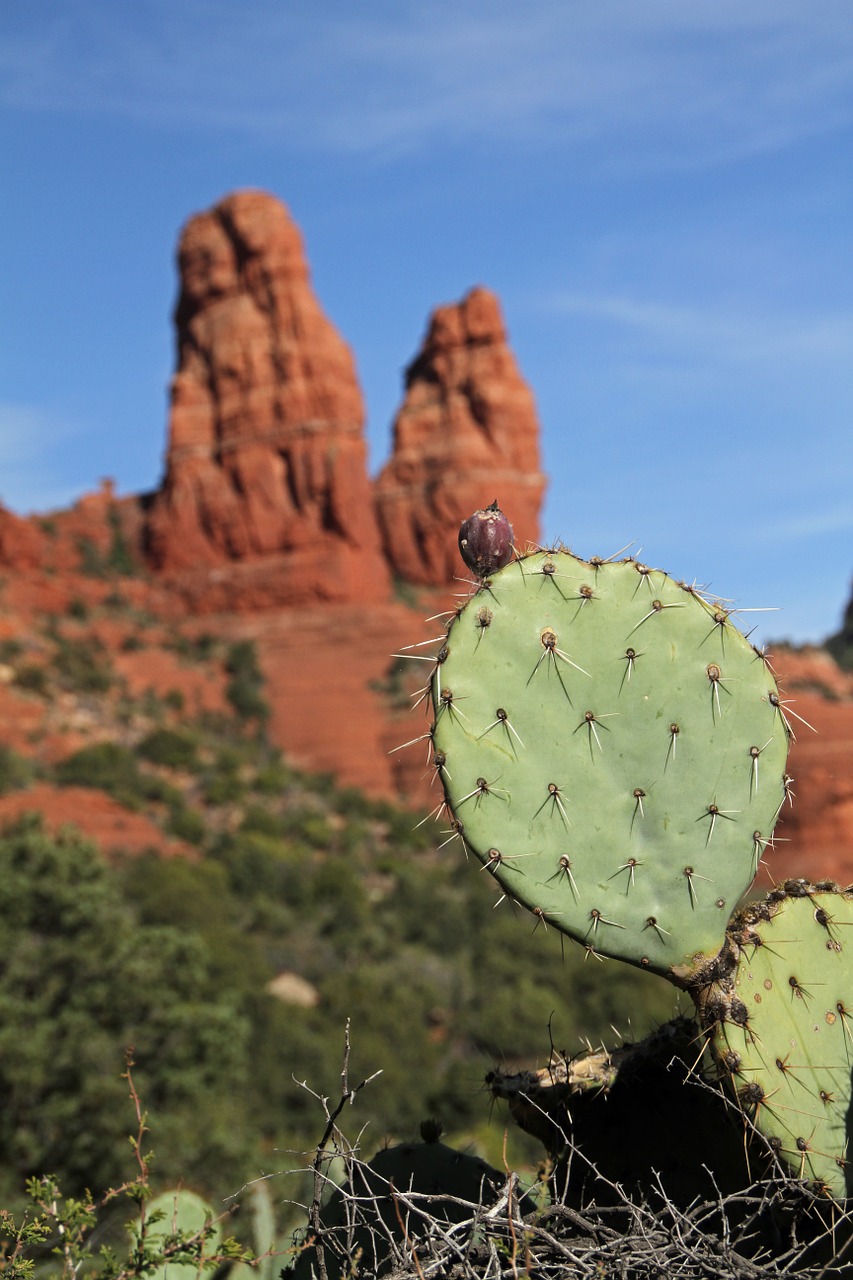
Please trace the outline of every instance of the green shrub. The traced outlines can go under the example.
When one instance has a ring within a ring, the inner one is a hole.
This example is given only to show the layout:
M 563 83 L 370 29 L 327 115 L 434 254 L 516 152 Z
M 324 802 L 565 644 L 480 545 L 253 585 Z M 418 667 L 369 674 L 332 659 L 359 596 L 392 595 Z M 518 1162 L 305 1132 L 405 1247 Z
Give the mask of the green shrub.
M 88 618 L 89 614 L 89 608 L 85 600 L 79 597 L 75 597 L 70 600 L 67 608 L 67 612 L 70 617 L 79 620 L 84 620 Z
M 275 838 L 284 836 L 286 829 L 286 825 L 282 818 L 261 805 L 253 804 L 247 808 L 240 825 L 240 832 L 255 832 L 262 835 L 267 835 Z
M 29 663 L 23 665 L 16 670 L 14 680 L 15 685 L 23 690 L 37 694 L 43 697 L 47 696 L 49 692 L 49 683 L 45 667 L 39 664 Z
M 270 711 L 267 703 L 261 691 L 261 686 L 249 677 L 237 676 L 229 681 L 226 690 L 226 695 L 237 716 L 244 721 L 256 720 L 263 723 L 269 718 Z
M 127 576 L 136 575 L 140 570 L 140 564 L 132 552 L 125 537 L 118 511 L 113 507 L 108 514 L 111 527 L 111 537 L 110 546 L 106 556 L 105 567 L 110 573 Z
M 254 789 L 263 795 L 282 795 L 293 781 L 294 773 L 278 759 L 259 769 L 254 780 Z
M 220 774 L 212 777 L 204 784 L 204 802 L 210 805 L 219 806 L 236 803 L 245 798 L 247 787 L 237 774 Z
M 100 578 L 105 577 L 105 568 L 104 557 L 95 543 L 89 537 L 81 537 L 76 542 L 80 572 L 89 577 Z
M 139 793 L 142 799 L 150 802 L 161 803 L 173 807 L 183 802 L 182 792 L 162 778 L 158 776 L 140 771 Z
M 113 676 L 108 654 L 94 636 L 90 636 L 83 640 L 75 640 L 56 632 L 53 637 L 57 646 L 53 661 L 53 666 L 64 688 L 78 692 L 100 693 L 108 691 L 112 684 Z
M 320 849 L 329 848 L 334 839 L 334 833 L 326 817 L 322 814 L 312 810 L 292 810 L 288 815 L 285 823 L 288 834 L 310 845 Z
M 188 734 L 167 728 L 157 728 L 140 741 L 137 747 L 138 754 L 145 759 L 156 764 L 174 768 L 191 769 L 198 766 L 197 741 Z
M 177 654 L 186 661 L 192 663 L 207 662 L 213 657 L 220 645 L 218 638 L 211 634 L 204 632 L 194 636 L 190 636 L 176 630 L 166 642 L 165 646 Z
M 211 855 L 223 868 L 227 875 L 230 891 L 242 901 L 254 904 L 258 900 L 277 901 L 291 908 L 303 908 L 313 893 L 311 853 L 303 847 L 257 831 L 241 831 L 221 838 Z
M 344 787 L 338 789 L 335 801 L 335 809 L 340 815 L 355 819 L 360 818 L 370 818 L 375 816 L 377 807 L 375 802 L 371 801 L 363 792 L 354 787 Z
M 32 781 L 35 770 L 33 761 L 20 755 L 9 747 L 0 745 L 0 795 L 26 787 Z
M 87 576 L 98 578 L 118 575 L 127 576 L 138 574 L 141 566 L 131 550 L 124 535 L 118 510 L 110 509 L 109 516 L 111 531 L 109 548 L 104 552 L 88 537 L 78 538 L 77 547 L 81 572 Z
M 262 960 L 257 942 L 243 932 L 243 906 L 229 890 L 227 870 L 213 859 L 191 860 L 180 857 L 164 859 L 156 854 L 146 854 L 128 861 L 122 869 L 123 883 L 140 917 L 147 925 L 177 927 L 184 936 L 201 938 L 210 951 L 214 979 L 242 1000 L 249 991 L 260 990 L 270 975 Z
M 56 779 L 62 785 L 77 785 L 101 789 L 131 809 L 139 809 L 143 793 L 144 785 L 136 757 L 130 749 L 112 742 L 102 742 L 83 748 L 56 765 Z
M 269 717 L 269 708 L 263 693 L 264 679 L 258 663 L 254 644 L 250 641 L 241 641 L 230 646 L 225 661 L 226 672 L 231 677 L 226 687 L 226 695 L 238 718 L 244 721 L 256 720 L 263 726 Z
M 28 1178 L 49 1169 L 76 1195 L 88 1187 L 96 1194 L 121 1178 L 127 1151 L 128 1101 L 121 1075 L 127 1045 L 134 1045 L 136 1084 L 157 1124 L 157 1177 L 196 1181 L 204 1185 L 245 1176 L 249 1133 L 241 1098 L 248 1076 L 248 1025 L 233 994 L 224 989 L 211 952 L 200 938 L 184 929 L 145 923 L 122 899 L 112 874 L 91 846 L 72 835 L 51 839 L 29 821 L 0 837 L 0 873 L 7 909 L 0 918 L 0 1097 L 1 1194 L 6 1198 Z
M 200 846 L 205 842 L 208 832 L 205 820 L 201 813 L 182 804 L 172 805 L 167 822 L 167 829 L 173 835 L 193 845 Z

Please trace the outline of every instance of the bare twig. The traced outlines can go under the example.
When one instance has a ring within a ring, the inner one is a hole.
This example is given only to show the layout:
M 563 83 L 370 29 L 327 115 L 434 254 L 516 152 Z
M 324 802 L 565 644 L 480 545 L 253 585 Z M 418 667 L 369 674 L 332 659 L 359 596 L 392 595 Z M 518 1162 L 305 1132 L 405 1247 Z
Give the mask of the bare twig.
M 328 1275 L 323 1238 L 324 1231 L 321 1219 L 321 1200 L 326 1180 L 323 1171 L 323 1164 L 326 1159 L 326 1148 L 336 1130 L 336 1122 L 347 1104 L 352 1104 L 360 1091 L 382 1073 L 380 1069 L 351 1089 L 349 1083 L 349 1065 L 351 1048 L 350 1035 L 350 1020 L 347 1018 L 344 1036 L 344 1052 L 341 1073 L 341 1094 L 334 1111 L 329 1110 L 329 1100 L 325 1097 L 320 1098 L 326 1118 L 326 1127 L 316 1149 L 311 1167 L 313 1171 L 313 1193 L 309 1211 L 309 1222 L 315 1239 L 318 1268 L 321 1280 L 328 1280 Z

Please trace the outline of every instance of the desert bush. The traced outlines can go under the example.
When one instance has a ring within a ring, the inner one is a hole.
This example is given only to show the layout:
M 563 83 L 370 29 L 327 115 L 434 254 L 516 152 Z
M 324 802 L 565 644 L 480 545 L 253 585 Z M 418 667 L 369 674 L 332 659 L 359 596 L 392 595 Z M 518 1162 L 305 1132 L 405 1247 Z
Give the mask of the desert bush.
M 185 696 L 182 690 L 176 687 L 172 687 L 165 692 L 163 699 L 164 705 L 170 709 L 180 713 L 185 709 Z
M 170 808 L 167 824 L 167 830 L 173 835 L 193 845 L 200 846 L 204 844 L 208 835 L 208 828 L 204 816 L 198 811 L 180 802 L 173 804 Z
M 95 637 L 91 636 L 81 640 L 72 639 L 57 631 L 53 636 L 56 647 L 52 664 L 62 686 L 74 692 L 103 693 L 111 688 L 113 677 L 109 655 Z
M 264 679 L 258 663 L 254 644 L 248 640 L 231 644 L 226 655 L 225 668 L 230 678 L 226 688 L 226 695 L 237 716 L 244 721 L 254 720 L 263 725 L 269 717 L 269 708 L 264 695 Z
M 220 806 L 238 803 L 245 797 L 247 789 L 245 784 L 238 775 L 225 773 L 210 776 L 205 780 L 203 794 L 205 804 L 213 806 Z
M 89 537 L 82 537 L 77 540 L 76 547 L 79 560 L 80 572 L 88 577 L 101 578 L 105 576 L 105 566 L 103 554 L 94 542 Z
M 204 632 L 194 635 L 189 635 L 176 630 L 169 637 L 165 645 L 188 663 L 206 662 L 213 658 L 219 649 L 221 643 L 219 639 L 210 633 Z
M 249 828 L 222 836 L 210 854 L 223 868 L 227 875 L 229 890 L 240 900 L 254 905 L 260 900 L 280 901 L 289 908 L 303 908 L 310 898 L 313 870 L 310 850 L 290 840 L 283 840 L 278 835 Z
M 113 742 L 101 742 L 81 749 L 56 765 L 56 779 L 62 785 L 76 785 L 96 788 L 104 791 L 129 808 L 139 809 L 144 793 L 144 786 L 137 759 L 133 752 L 128 748 Z
M 281 816 L 262 804 L 254 803 L 248 806 L 241 821 L 239 831 L 244 832 L 252 832 L 277 838 L 283 837 L 287 831 L 287 825 Z
M 251 1146 L 239 1093 L 247 1074 L 248 1025 L 232 994 L 222 988 L 212 955 L 199 936 L 167 926 L 146 924 L 122 897 L 115 880 L 92 846 L 71 834 L 49 838 L 36 822 L 24 822 L 0 836 L 0 872 L 7 908 L 0 918 L 0 1089 L 5 1104 L 0 1111 L 0 1192 L 8 1203 L 27 1178 L 52 1170 L 73 1193 L 102 1190 L 120 1177 L 126 1144 L 126 1093 L 120 1077 L 128 1044 L 135 1046 L 137 1076 L 159 1128 L 158 1177 L 201 1179 L 239 1177 Z
M 276 753 L 273 758 L 263 763 L 257 772 L 254 781 L 254 790 L 265 796 L 277 796 L 283 794 L 293 782 L 294 774 L 284 763 Z
M 106 557 L 105 566 L 107 573 L 125 576 L 131 576 L 139 573 L 141 566 L 128 543 L 121 525 L 120 515 L 117 510 L 111 509 L 109 513 L 109 519 L 111 527 L 111 535 L 110 544 Z
M 34 663 L 27 663 L 20 666 L 15 673 L 14 682 L 17 687 L 44 697 L 49 693 L 49 683 L 46 670 L 43 665 Z
M 140 572 L 141 566 L 131 549 L 124 534 L 118 512 L 113 509 L 108 513 L 111 528 L 110 541 L 107 551 L 102 551 L 93 540 L 87 537 L 82 537 L 77 540 L 77 550 L 81 572 L 87 576 L 95 578 L 105 578 L 117 576 L 133 576 Z
M 68 616 L 78 620 L 86 620 L 89 616 L 89 608 L 85 601 L 79 597 L 74 597 L 69 601 L 67 609 Z
M 35 773 L 35 767 L 33 761 L 19 754 L 7 746 L 0 746 L 0 795 L 25 787 L 32 781 Z
M 198 745 L 196 739 L 185 732 L 162 727 L 154 730 L 141 740 L 137 747 L 137 753 L 143 758 L 155 764 L 182 769 L 194 769 L 198 764 Z

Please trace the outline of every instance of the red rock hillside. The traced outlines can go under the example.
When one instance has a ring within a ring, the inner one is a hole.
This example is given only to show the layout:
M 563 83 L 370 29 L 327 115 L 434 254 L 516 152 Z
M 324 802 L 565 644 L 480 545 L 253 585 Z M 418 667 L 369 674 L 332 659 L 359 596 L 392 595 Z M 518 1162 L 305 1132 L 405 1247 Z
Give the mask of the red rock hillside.
M 540 507 L 545 484 L 539 461 L 539 428 L 533 397 L 510 351 L 497 297 L 484 288 L 475 288 L 458 304 L 443 306 L 434 312 L 421 350 L 407 370 L 405 399 L 394 424 L 393 454 L 376 481 L 375 499 L 386 555 L 395 574 L 409 582 L 434 586 L 451 582 L 461 574 L 455 539 L 447 536 L 466 516 L 497 498 L 512 518 L 518 544 L 538 539 Z
M 155 568 L 166 575 L 194 609 L 249 608 L 324 600 L 377 600 L 388 596 L 388 579 L 372 508 L 363 433 L 364 407 L 350 350 L 322 311 L 312 290 L 299 231 L 282 204 L 264 192 L 237 192 L 188 222 L 179 241 L 180 294 L 175 313 L 179 364 L 173 380 L 166 476 L 146 518 L 146 551 Z

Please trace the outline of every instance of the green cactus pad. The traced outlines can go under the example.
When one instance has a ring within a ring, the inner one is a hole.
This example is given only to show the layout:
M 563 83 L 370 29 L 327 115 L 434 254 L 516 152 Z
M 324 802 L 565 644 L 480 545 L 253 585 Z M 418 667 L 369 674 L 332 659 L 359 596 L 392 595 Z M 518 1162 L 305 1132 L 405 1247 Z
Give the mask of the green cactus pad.
M 767 902 L 747 908 L 731 925 L 730 940 L 735 966 L 728 976 L 703 993 L 699 1002 L 715 1056 L 730 1077 L 743 1110 L 794 1174 L 838 1199 L 853 1195 L 853 1171 L 848 1163 L 848 1139 L 853 1118 L 851 1110 L 851 1069 L 853 1065 L 853 889 L 838 891 L 789 880 L 784 889 L 771 894 Z
M 187 1260 L 171 1260 L 148 1272 L 152 1280 L 193 1280 L 202 1273 L 204 1260 L 215 1255 L 222 1235 L 221 1226 L 214 1218 L 213 1211 L 199 1195 L 183 1188 L 164 1192 L 149 1202 L 146 1208 L 146 1217 L 155 1219 L 155 1223 L 147 1228 L 148 1244 L 167 1249 L 171 1240 L 179 1234 L 195 1241 L 194 1245 L 176 1250 L 176 1258 Z
M 450 626 L 432 678 L 433 748 L 449 811 L 448 840 L 454 837 L 492 872 L 505 893 L 591 950 L 684 980 L 723 944 L 726 921 L 753 877 L 785 797 L 783 778 L 790 729 L 774 678 L 761 656 L 733 624 L 725 607 L 637 561 L 587 562 L 561 550 L 530 554 L 495 574 L 460 610 Z

